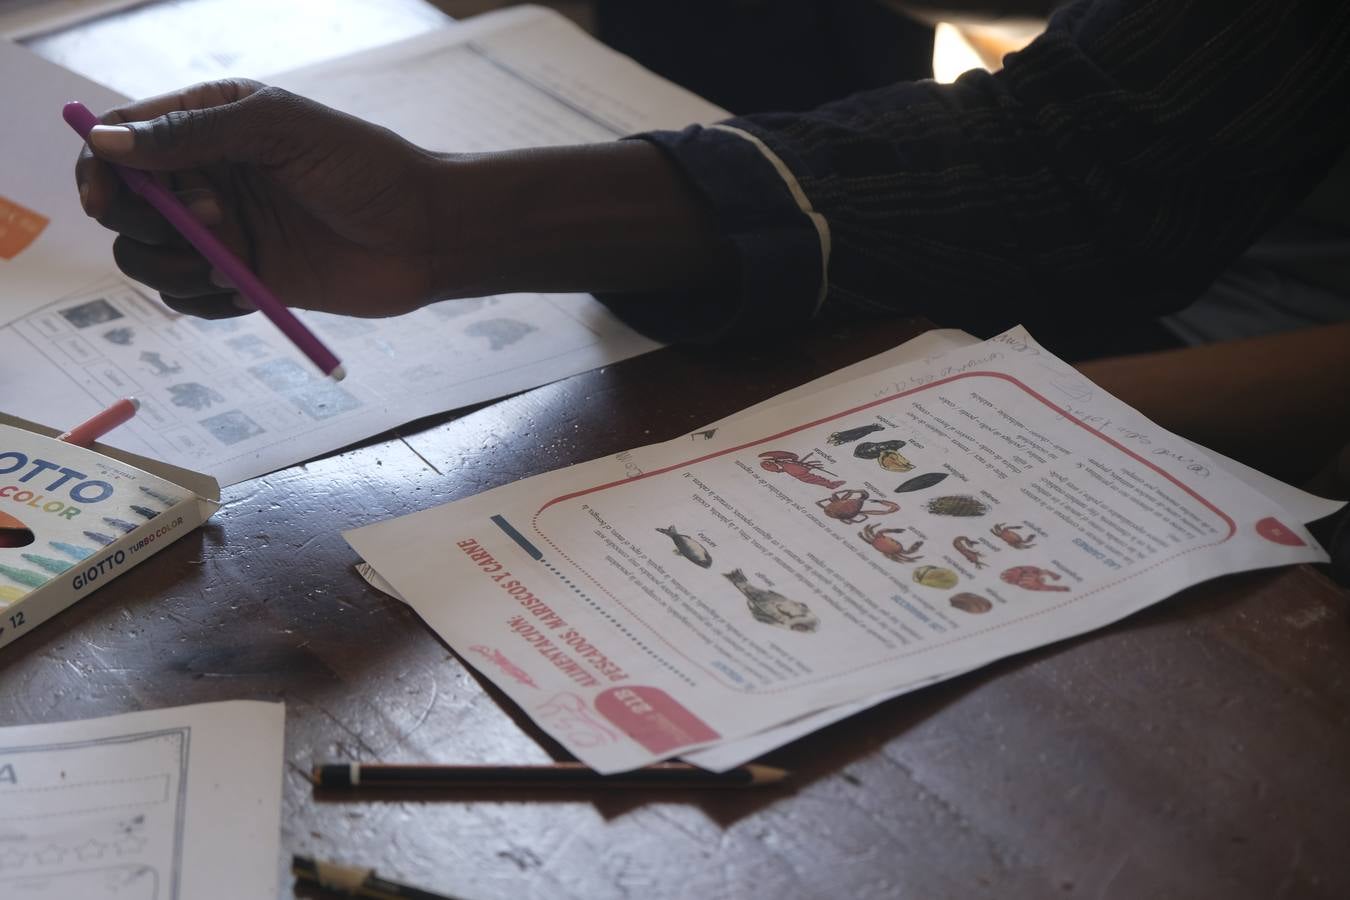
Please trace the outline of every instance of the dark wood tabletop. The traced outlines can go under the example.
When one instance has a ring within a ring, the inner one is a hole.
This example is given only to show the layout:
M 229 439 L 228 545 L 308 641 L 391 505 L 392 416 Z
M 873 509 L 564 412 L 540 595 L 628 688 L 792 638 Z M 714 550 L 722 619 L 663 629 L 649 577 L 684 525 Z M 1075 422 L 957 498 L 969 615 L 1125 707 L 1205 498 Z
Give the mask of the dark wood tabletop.
M 737 349 L 667 349 L 460 414 L 418 423 L 354 449 L 235 486 L 210 523 L 0 653 L 0 724 L 50 722 L 182 704 L 242 698 L 285 701 L 287 713 L 282 846 L 286 852 L 375 867 L 385 877 L 468 898 L 1140 898 L 1350 897 L 1350 861 L 1344 833 L 1350 806 L 1350 595 L 1309 566 L 1224 578 L 1185 592 L 1115 626 L 1026 654 L 877 707 L 774 752 L 765 761 L 793 770 L 790 784 L 752 791 L 505 794 L 486 791 L 444 799 L 317 795 L 303 775 L 316 760 L 540 762 L 560 751 L 401 604 L 364 584 L 340 531 L 466 496 L 546 470 L 671 437 L 905 340 L 922 330 L 923 322 L 897 320 L 817 329 Z M 278 861 L 279 893 L 297 894 Z

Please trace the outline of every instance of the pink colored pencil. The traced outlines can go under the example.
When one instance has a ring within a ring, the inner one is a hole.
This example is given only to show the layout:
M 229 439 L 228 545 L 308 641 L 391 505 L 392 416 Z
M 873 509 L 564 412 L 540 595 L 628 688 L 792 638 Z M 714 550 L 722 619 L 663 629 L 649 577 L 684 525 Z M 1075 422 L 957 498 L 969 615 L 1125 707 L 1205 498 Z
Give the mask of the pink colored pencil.
M 171 225 L 270 320 L 326 375 L 338 381 L 345 377 L 345 371 L 336 357 L 263 283 L 258 277 L 185 208 L 171 192 L 146 172 L 116 164 L 111 165 L 125 183 L 165 217 Z M 63 119 L 86 141 L 93 126 L 100 124 L 95 116 L 80 102 L 69 102 L 62 108 Z
M 105 434 L 133 418 L 140 406 L 140 402 L 133 397 L 119 400 L 91 418 L 59 436 L 58 440 L 87 448 Z

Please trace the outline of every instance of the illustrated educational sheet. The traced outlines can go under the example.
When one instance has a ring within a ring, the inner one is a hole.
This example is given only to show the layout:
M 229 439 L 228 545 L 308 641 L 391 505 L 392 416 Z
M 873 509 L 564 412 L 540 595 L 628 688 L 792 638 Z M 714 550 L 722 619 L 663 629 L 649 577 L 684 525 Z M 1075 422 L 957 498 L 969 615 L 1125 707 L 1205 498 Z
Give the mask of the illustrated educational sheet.
M 5 85 L 5 118 L 13 125 L 0 132 L 0 325 L 105 276 L 111 269 L 112 234 L 83 214 L 73 173 L 81 142 L 61 117 L 61 107 L 71 99 L 81 99 L 92 108 L 101 110 L 121 103 L 126 99 L 16 45 L 0 39 L 0 85 Z
M 53 900 L 221 900 L 274 895 L 279 841 L 283 722 L 283 705 L 251 702 L 227 702 L 135 713 L 101 719 L 0 729 L 0 896 Z
M 27 168 L 42 170 L 43 200 L 17 190 L 31 179 L 17 168 L 5 174 L 18 205 L 53 221 L 44 226 L 26 212 L 13 214 L 28 243 L 17 258 L 43 262 L 19 288 L 0 258 L 0 381 L 6 385 L 5 408 L 13 414 L 60 427 L 78 421 L 131 392 L 147 403 L 135 421 L 109 437 L 119 447 L 213 475 L 225 485 L 299 462 L 419 417 L 513 393 L 641 353 L 658 346 L 622 324 L 588 294 L 522 294 L 447 301 L 401 317 L 373 320 L 304 313 L 301 318 L 340 356 L 350 376 L 339 385 L 328 382 L 260 315 L 216 322 L 175 315 L 148 292 L 114 276 L 107 235 L 80 214 L 70 171 L 80 140 L 59 130 L 42 133 L 46 148 L 32 150 L 26 132 L 0 137 L 0 147 L 23 140 Z M 724 112 L 613 53 L 555 14 L 540 9 L 518 9 L 274 79 L 280 84 L 394 129 L 429 149 L 469 151 L 610 140 L 632 132 L 718 118 Z M 0 64 L 31 80 L 51 78 L 50 66 L 20 48 L 0 48 Z M 67 72 L 48 93 L 77 96 L 81 80 Z M 91 246 L 108 267 L 96 279 L 84 261 Z M 73 268 L 58 265 L 67 253 L 83 262 Z M 4 246 L 4 206 L 0 197 L 0 246 Z M 51 116 L 62 129 L 58 103 Z
M 688 437 L 631 453 L 624 477 L 606 459 L 526 480 L 461 502 L 352 532 L 351 544 L 445 639 L 475 662 L 571 752 L 602 771 L 615 771 L 749 736 L 820 710 L 897 691 L 1106 624 L 1199 581 L 1224 573 L 1326 558 L 1293 514 L 1220 468 L 1204 452 L 1151 424 L 1017 332 L 722 423 L 710 442 Z
M 20 387 L 3 398 L 7 413 L 57 426 L 81 421 L 122 396 L 134 395 L 143 403 L 137 417 L 107 438 L 118 447 L 212 475 L 227 485 L 341 446 L 420 416 L 532 387 L 655 346 L 626 328 L 586 295 L 513 295 L 442 302 L 395 319 L 378 320 L 309 313 L 300 316 L 346 364 L 352 374 L 340 384 L 324 377 L 262 316 L 210 320 L 179 316 L 131 283 L 113 280 L 43 307 L 0 329 L 0 384 Z

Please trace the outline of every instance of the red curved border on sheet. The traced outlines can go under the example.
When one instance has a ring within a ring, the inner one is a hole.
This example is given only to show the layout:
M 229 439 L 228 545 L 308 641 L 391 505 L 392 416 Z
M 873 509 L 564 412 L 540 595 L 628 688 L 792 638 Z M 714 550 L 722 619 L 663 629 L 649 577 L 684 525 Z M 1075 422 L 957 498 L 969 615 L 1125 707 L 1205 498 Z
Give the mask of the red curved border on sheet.
M 1110 588 L 1186 554 L 1218 545 L 1232 538 L 1238 529 L 1233 519 L 1190 487 L 1134 451 L 1086 424 L 1017 379 L 1002 373 L 977 371 L 959 374 L 882 398 L 761 438 L 628 478 L 621 479 L 555 497 L 543 504 L 532 517 L 531 525 L 537 535 L 643 626 L 673 653 L 727 689 L 754 695 L 768 695 L 834 679 L 909 656 L 917 655 L 1045 614 Z M 1220 517 L 1228 526 L 1228 534 L 1216 541 L 1191 547 L 1135 570 L 1112 582 L 988 627 L 966 631 L 951 637 L 814 679 L 793 682 L 791 686 L 777 689 L 743 689 L 727 682 L 715 670 L 711 670 L 686 655 L 668 641 L 640 615 L 607 590 L 602 583 L 574 560 L 539 528 L 539 517 L 549 507 L 558 503 L 690 466 L 782 438 L 816 426 L 955 381 L 975 377 L 995 378 L 1011 383 L 1061 416 L 1167 479 Z

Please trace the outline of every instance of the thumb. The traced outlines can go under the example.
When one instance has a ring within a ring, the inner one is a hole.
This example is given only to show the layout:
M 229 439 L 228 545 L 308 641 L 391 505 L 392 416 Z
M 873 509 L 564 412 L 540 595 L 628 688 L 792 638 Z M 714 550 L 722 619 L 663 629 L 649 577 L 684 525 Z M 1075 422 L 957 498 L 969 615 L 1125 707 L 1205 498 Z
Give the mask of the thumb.
M 234 101 L 194 108 L 171 109 L 150 118 L 93 126 L 87 141 L 97 157 L 139 169 L 154 171 L 197 168 L 222 163 L 267 165 L 295 155 L 288 147 L 307 133 L 303 121 L 309 117 L 311 102 L 278 88 L 266 87 Z

